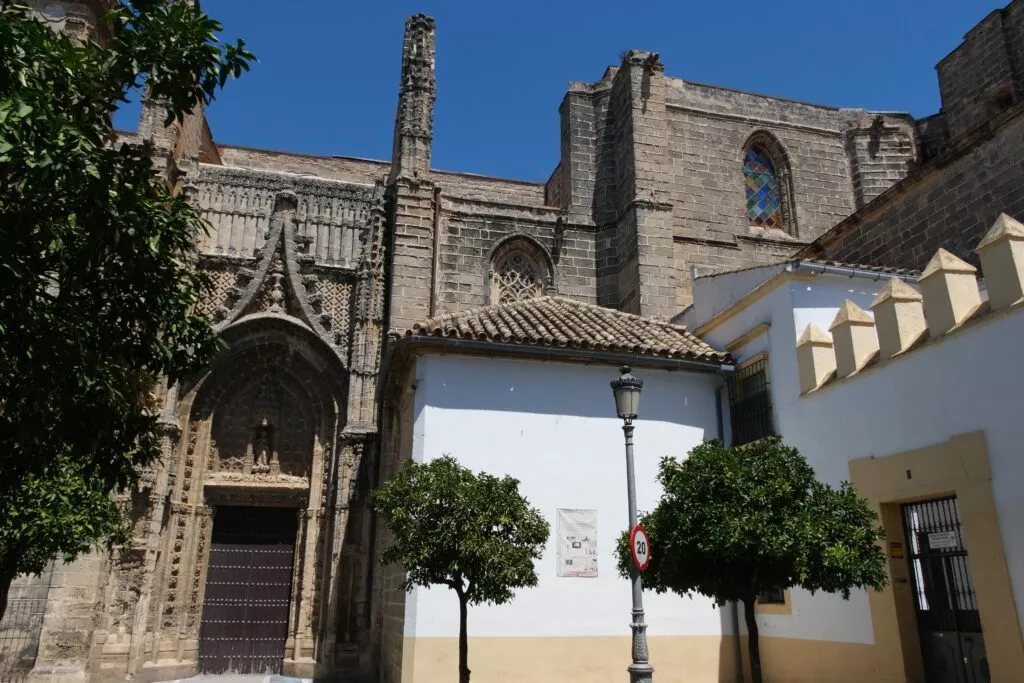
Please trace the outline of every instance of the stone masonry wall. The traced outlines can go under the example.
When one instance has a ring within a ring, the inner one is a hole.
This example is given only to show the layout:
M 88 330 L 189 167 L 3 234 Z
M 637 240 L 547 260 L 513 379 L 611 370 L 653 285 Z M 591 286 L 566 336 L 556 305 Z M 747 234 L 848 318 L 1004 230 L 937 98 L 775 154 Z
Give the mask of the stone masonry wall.
M 94 552 L 83 556 L 71 564 L 57 563 L 53 568 L 49 584 L 46 612 L 43 621 L 33 676 L 46 680 L 46 676 L 55 672 L 70 677 L 77 675 L 84 678 L 83 673 L 90 669 L 95 633 L 98 623 L 109 566 L 105 553 Z
M 916 144 L 917 130 L 912 118 L 908 116 L 899 118 L 868 114 L 849 113 L 845 128 L 846 151 L 849 158 L 856 206 L 860 208 L 905 177 L 918 157 Z
M 380 523 L 378 537 L 374 545 L 376 555 L 372 559 L 376 570 L 374 576 L 374 591 L 373 638 L 380 683 L 399 683 L 403 680 L 402 668 L 405 640 L 405 614 L 407 594 L 404 587 L 405 572 L 397 565 L 382 565 L 379 555 L 392 543 L 392 536 L 386 525 Z M 388 481 L 400 471 L 403 462 L 412 456 L 413 429 L 415 393 L 410 389 L 396 393 L 395 400 L 384 407 L 380 469 L 380 482 Z M 397 379 L 398 386 L 409 387 L 414 379 L 415 360 L 402 369 L 396 368 L 394 375 Z
M 390 167 L 390 162 L 349 157 L 327 157 L 257 149 L 244 147 L 219 145 L 219 152 L 224 165 L 242 167 L 254 170 L 267 170 L 341 180 L 351 182 L 371 184 L 387 177 Z
M 1024 3 L 1012 2 L 1005 8 L 994 11 L 967 33 L 963 43 L 940 62 L 937 67 L 941 97 L 950 135 L 955 139 L 968 133 L 1002 110 L 1021 99 L 1024 76 Z
M 669 144 L 672 154 L 672 196 L 679 235 L 728 240 L 743 234 L 795 241 L 780 231 L 768 236 L 749 226 L 746 211 L 743 166 L 744 145 L 754 132 L 765 131 L 778 140 L 790 163 L 796 215 L 796 241 L 810 241 L 854 210 L 850 165 L 843 133 L 843 115 L 840 110 L 719 89 L 669 78 L 668 101 L 671 127 Z
M 272 172 L 254 172 L 250 170 L 203 164 L 194 180 L 197 188 L 196 202 L 212 229 L 199 245 L 201 253 L 253 258 L 264 246 L 276 193 L 289 188 L 297 194 L 296 230 L 307 253 L 315 256 L 319 263 L 350 268 L 356 267 L 362 251 L 360 234 L 370 218 L 376 191 L 374 186 L 325 180 Z
M 436 306 L 433 315 L 491 304 L 490 272 L 494 251 L 508 239 L 523 235 L 533 238 L 543 247 L 554 266 L 553 293 L 593 303 L 595 291 L 594 254 L 594 229 L 577 226 L 567 227 L 561 220 L 562 212 L 552 209 L 503 206 L 442 195 L 440 224 Z
M 567 222 L 596 225 L 595 264 L 598 304 L 659 315 L 671 314 L 690 302 L 691 268 L 718 269 L 745 267 L 784 259 L 905 176 L 917 159 L 916 131 L 910 117 L 827 107 L 693 83 L 661 74 L 639 75 L 644 65 L 630 63 L 652 53 L 628 53 L 619 67 L 610 67 L 598 83 L 572 83 L 561 105 L 561 162 L 547 189 L 557 180 L 559 205 L 567 210 Z M 745 146 L 754 134 L 774 141 L 782 165 L 788 165 L 792 234 L 783 230 L 751 228 L 747 219 L 743 162 Z M 672 292 L 667 301 L 659 299 L 667 290 Z
M 1017 105 L 988 123 L 941 156 L 929 162 L 860 211 L 840 223 L 822 238 L 800 252 L 798 256 L 917 269 L 922 268 L 940 246 L 978 266 L 973 249 L 1000 212 L 1024 217 L 1024 125 L 1024 105 Z
M 875 195 L 903 177 L 915 158 L 914 131 L 903 118 L 873 115 L 863 110 L 843 110 L 707 86 L 672 78 L 666 80 L 666 107 L 669 120 L 669 178 L 674 227 L 674 271 L 677 307 L 684 307 L 691 302 L 691 271 L 695 266 L 704 270 L 741 268 L 775 262 L 820 235 L 854 210 L 859 200 Z M 746 210 L 743 159 L 746 143 L 754 133 L 776 141 L 789 165 L 793 234 L 777 229 L 762 229 L 749 226 Z M 878 135 L 862 131 L 865 120 L 878 123 Z
M 453 195 L 468 199 L 505 202 L 511 204 L 521 204 L 531 206 L 545 206 L 545 184 L 523 181 L 495 178 L 478 175 L 431 170 L 429 174 L 430 179 L 447 195 Z

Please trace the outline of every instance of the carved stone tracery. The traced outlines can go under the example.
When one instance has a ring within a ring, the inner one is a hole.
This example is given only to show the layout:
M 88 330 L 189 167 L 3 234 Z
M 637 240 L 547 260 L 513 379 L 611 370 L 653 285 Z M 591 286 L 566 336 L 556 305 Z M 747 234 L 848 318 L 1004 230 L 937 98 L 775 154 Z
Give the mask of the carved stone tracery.
M 286 661 L 333 662 L 340 600 L 344 603 L 343 642 L 361 641 L 366 612 L 366 563 L 356 556 L 367 551 L 366 513 L 356 511 L 357 531 L 347 527 L 355 491 L 363 448 L 375 438 L 374 396 L 383 335 L 385 238 L 383 188 L 195 164 L 187 173 L 188 199 L 198 205 L 215 228 L 195 264 L 209 277 L 211 288 L 196 310 L 211 315 L 230 346 L 209 374 L 176 387 L 166 410 L 178 410 L 182 437 L 145 479 L 146 508 L 136 520 L 138 548 L 116 560 L 106 593 L 106 623 L 110 633 L 131 637 L 130 670 L 138 671 L 144 662 L 195 661 L 201 628 L 207 564 L 217 505 L 294 507 L 301 520 L 296 545 L 292 623 Z M 342 437 L 348 425 L 358 427 L 359 434 Z M 311 366 L 303 360 L 313 354 L 322 358 Z M 294 339 L 280 342 L 282 329 Z M 347 444 L 347 457 L 341 457 L 341 443 Z
M 543 291 L 542 283 L 537 270 L 537 266 L 522 252 L 517 251 L 504 258 L 494 273 L 497 303 L 504 304 L 528 300 L 540 296 Z

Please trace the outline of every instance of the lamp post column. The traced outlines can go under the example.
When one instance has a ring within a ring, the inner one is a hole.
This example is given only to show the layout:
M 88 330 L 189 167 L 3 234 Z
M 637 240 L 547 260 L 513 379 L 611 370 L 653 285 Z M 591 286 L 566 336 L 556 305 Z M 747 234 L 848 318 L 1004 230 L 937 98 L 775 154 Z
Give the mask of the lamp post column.
M 630 676 L 630 683 L 653 683 L 653 667 L 650 665 L 646 634 L 646 628 L 642 598 L 642 586 L 641 573 L 634 565 L 631 569 L 632 589 L 632 662 L 628 669 Z M 631 419 L 627 419 L 623 427 L 625 438 L 629 518 L 630 531 L 638 525 L 635 483 L 633 447 L 633 436 L 634 426 Z

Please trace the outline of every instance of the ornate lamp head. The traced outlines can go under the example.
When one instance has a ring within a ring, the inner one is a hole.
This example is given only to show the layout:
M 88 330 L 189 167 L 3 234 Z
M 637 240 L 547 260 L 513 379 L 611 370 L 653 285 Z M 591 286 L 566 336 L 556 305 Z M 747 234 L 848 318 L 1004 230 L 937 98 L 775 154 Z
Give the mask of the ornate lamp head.
M 630 366 L 625 365 L 620 368 L 620 376 L 610 383 L 612 388 L 618 416 L 628 424 L 637 418 L 640 395 L 643 384 L 642 380 L 632 375 Z

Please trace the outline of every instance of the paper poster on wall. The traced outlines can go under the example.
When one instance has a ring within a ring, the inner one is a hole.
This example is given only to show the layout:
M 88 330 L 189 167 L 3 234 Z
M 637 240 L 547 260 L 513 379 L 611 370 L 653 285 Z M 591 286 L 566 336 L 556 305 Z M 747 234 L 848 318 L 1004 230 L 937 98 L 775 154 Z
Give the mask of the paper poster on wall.
M 597 541 L 596 534 L 597 511 L 589 509 L 557 509 L 556 531 L 558 540 L 557 577 L 598 577 Z

